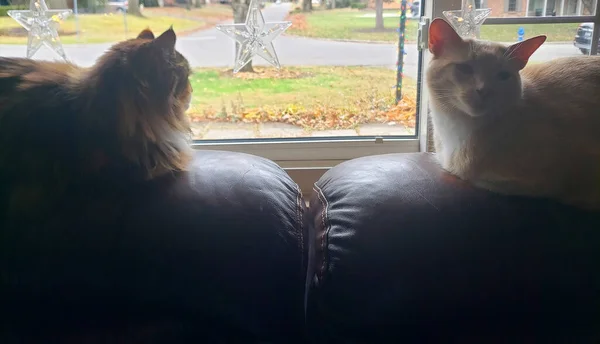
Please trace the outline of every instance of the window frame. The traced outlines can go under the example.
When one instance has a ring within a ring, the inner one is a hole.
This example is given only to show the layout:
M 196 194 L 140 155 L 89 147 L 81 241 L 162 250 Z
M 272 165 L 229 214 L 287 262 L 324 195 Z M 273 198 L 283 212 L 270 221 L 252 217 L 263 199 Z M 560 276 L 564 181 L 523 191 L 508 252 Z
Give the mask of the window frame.
M 340 162 L 364 156 L 382 154 L 419 152 L 420 140 L 415 136 L 410 138 L 367 137 L 363 138 L 333 139 L 321 138 L 315 140 L 291 141 L 291 140 L 255 142 L 238 140 L 229 142 L 215 141 L 217 142 L 193 143 L 193 148 L 199 150 L 227 150 L 261 156 L 274 161 L 285 167 L 331 167 Z

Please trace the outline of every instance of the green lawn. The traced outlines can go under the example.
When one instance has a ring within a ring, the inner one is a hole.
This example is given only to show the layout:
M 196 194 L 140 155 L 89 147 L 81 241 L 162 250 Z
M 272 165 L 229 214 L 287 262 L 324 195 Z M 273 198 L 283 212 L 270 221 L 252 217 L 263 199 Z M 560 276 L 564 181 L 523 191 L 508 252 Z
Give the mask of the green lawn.
M 204 23 L 200 21 L 163 16 L 150 16 L 142 17 L 126 16 L 127 28 L 126 34 L 124 19 L 122 15 L 118 14 L 88 14 L 86 15 L 79 15 L 79 21 L 80 33 L 79 40 L 76 34 L 76 22 L 73 16 L 68 17 L 65 21 L 60 24 L 59 32 L 61 40 L 64 44 L 79 43 L 92 43 L 115 42 L 134 37 L 141 31 L 148 27 L 158 33 L 168 29 L 171 24 L 177 33 L 181 35 L 199 28 L 204 27 Z M 26 44 L 27 40 L 26 31 L 15 21 L 9 17 L 0 17 L 0 43 L 7 44 Z
M 230 70 L 199 69 L 190 77 L 194 93 L 193 105 L 201 107 L 208 106 L 221 106 L 223 102 L 228 103 L 242 99 L 245 106 L 250 107 L 257 107 L 265 105 L 275 105 L 284 106 L 290 104 L 302 104 L 308 106 L 318 103 L 327 103 L 333 106 L 339 106 L 350 105 L 351 100 L 373 96 L 393 102 L 394 88 L 396 77 L 394 71 L 386 68 L 366 67 L 287 67 L 281 71 L 279 76 L 275 70 L 258 67 L 259 77 L 246 79 L 241 74 L 233 75 Z M 406 81 L 406 87 L 414 92 L 415 88 L 414 80 Z M 260 77 L 260 73 L 267 73 L 264 78 Z
M 325 122 L 325 118 L 335 117 L 344 121 L 344 116 L 360 122 L 369 122 L 394 106 L 396 77 L 393 70 L 374 67 L 287 67 L 279 71 L 272 68 L 258 67 L 256 75 L 232 74 L 231 70 L 199 69 L 192 75 L 191 81 L 194 92 L 192 105 L 190 111 L 191 116 L 212 119 L 235 120 L 249 112 L 262 113 L 262 121 L 286 121 L 283 117 L 289 114 L 308 117 L 319 122 L 319 116 L 323 115 L 322 127 L 333 127 Z M 414 102 L 416 94 L 416 85 L 413 79 L 404 79 L 404 94 Z
M 381 32 L 373 32 L 375 21 L 374 17 L 362 17 L 366 14 L 373 14 L 374 12 L 354 10 L 350 9 L 341 9 L 339 10 L 319 10 L 307 15 L 301 14 L 292 15 L 291 18 L 294 23 L 286 32 L 290 34 L 303 36 L 321 38 L 342 39 L 394 42 L 398 42 L 398 34 L 397 30 L 399 23 L 399 17 L 384 17 L 384 25 L 387 31 Z M 406 32 L 405 36 L 407 42 L 414 42 L 417 37 L 417 20 L 409 19 L 406 23 Z M 306 16 L 306 25 L 300 22 L 302 16 Z M 398 13 L 395 11 L 387 11 L 384 13 Z
M 385 32 L 374 32 L 375 21 L 374 17 L 364 17 L 365 13 L 373 15 L 374 12 L 348 9 L 340 9 L 338 10 L 318 10 L 308 14 L 296 14 L 289 16 L 295 24 L 286 31 L 290 34 L 310 37 L 336 39 L 365 40 L 373 41 L 398 42 L 398 34 L 396 30 L 399 24 L 399 17 L 384 17 Z M 516 41 L 518 28 L 522 26 L 525 30 L 525 38 L 543 34 L 548 35 L 548 42 L 569 42 L 573 40 L 578 24 L 529 24 L 527 25 L 483 25 L 481 32 L 481 39 L 503 42 L 511 42 Z M 408 19 L 406 23 L 406 42 L 410 43 L 415 41 L 417 37 L 417 20 Z M 385 11 L 389 14 L 398 14 L 398 11 Z

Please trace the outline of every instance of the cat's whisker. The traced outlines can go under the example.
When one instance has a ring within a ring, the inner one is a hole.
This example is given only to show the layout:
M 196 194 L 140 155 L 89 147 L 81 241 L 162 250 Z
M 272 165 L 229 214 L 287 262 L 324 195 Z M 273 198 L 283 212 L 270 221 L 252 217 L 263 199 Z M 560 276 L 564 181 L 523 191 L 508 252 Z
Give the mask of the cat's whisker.
M 446 92 L 451 93 L 455 92 L 455 88 L 445 88 L 447 87 L 442 88 L 438 88 L 431 86 L 429 86 L 429 90 L 433 92 Z
M 433 98 L 437 100 L 448 99 L 454 99 L 457 97 L 454 95 L 436 95 L 431 98 Z
M 453 94 L 457 91 L 453 90 L 429 90 L 433 93 L 438 94 Z
M 432 92 L 432 97 L 439 98 L 453 98 L 457 96 L 456 92 L 440 93 L 436 92 Z

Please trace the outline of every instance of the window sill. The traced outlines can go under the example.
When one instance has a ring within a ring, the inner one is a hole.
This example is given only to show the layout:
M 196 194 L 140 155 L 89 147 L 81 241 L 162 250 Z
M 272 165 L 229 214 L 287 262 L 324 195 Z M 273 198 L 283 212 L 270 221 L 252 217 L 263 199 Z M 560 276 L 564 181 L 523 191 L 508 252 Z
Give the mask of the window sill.
M 374 137 L 368 137 L 359 139 L 343 140 L 302 141 L 256 142 L 249 141 L 243 142 L 225 142 L 221 141 L 213 142 L 194 142 L 193 148 L 200 150 L 218 150 L 239 152 L 263 157 L 272 160 L 281 166 L 299 186 L 305 197 L 310 197 L 315 182 L 330 168 L 345 161 L 365 156 L 396 153 L 410 153 L 419 151 L 419 139 L 414 138 L 402 139 Z
M 419 140 L 415 138 L 402 139 L 374 137 L 368 137 L 359 139 L 343 140 L 278 141 L 254 142 L 249 141 L 243 142 L 236 141 L 228 142 L 194 142 L 193 148 L 200 150 L 220 150 L 240 152 L 260 156 L 274 161 L 286 168 L 300 168 L 331 167 L 340 162 L 364 156 L 394 153 L 419 152 Z

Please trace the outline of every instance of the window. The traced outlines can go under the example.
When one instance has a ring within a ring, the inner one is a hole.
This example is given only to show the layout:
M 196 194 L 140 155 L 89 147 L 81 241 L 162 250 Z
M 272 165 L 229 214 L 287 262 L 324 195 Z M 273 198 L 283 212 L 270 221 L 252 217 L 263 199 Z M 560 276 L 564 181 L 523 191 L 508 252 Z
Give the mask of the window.
M 306 166 L 308 160 L 313 164 L 329 166 L 338 161 L 369 154 L 418 151 L 418 136 L 416 132 L 418 117 L 417 86 L 420 79 L 420 52 L 416 49 L 417 24 L 421 8 L 419 1 L 408 3 L 404 49 L 399 48 L 400 3 L 393 1 L 384 1 L 382 18 L 377 18 L 375 13 L 376 1 L 345 0 L 325 1 L 314 0 L 309 3 L 297 2 L 265 2 L 263 13 L 267 20 L 289 20 L 293 25 L 274 42 L 282 68 L 278 71 L 257 58 L 253 59 L 255 73 L 232 74 L 230 69 L 234 59 L 233 42 L 217 32 L 211 42 L 215 49 L 230 51 L 227 55 L 228 65 L 216 69 L 203 65 L 199 66 L 197 79 L 193 79 L 194 89 L 207 90 L 196 94 L 195 106 L 191 112 L 198 147 L 205 148 L 233 149 L 266 156 L 286 166 Z M 400 57 L 404 61 L 403 70 L 399 72 L 397 64 Z M 303 12 L 303 6 L 313 8 L 310 12 Z M 401 102 L 396 102 L 400 85 Z
M 191 81 L 194 92 L 189 114 L 191 119 L 196 147 L 208 149 L 232 149 L 256 154 L 295 166 L 309 161 L 319 165 L 369 154 L 419 151 L 419 103 L 421 72 L 421 55 L 416 45 L 418 22 L 422 10 L 420 1 L 408 2 L 404 46 L 399 48 L 400 2 L 384 0 L 382 16 L 376 16 L 375 8 L 379 2 L 372 0 L 311 0 L 298 1 L 262 0 L 261 10 L 267 22 L 290 21 L 293 25 L 272 42 L 282 69 L 276 69 L 259 57 L 253 58 L 251 72 L 232 73 L 235 60 L 235 42 L 214 27 L 219 23 L 233 23 L 233 18 L 244 19 L 247 15 L 238 4 L 247 0 L 44 0 L 50 9 L 71 9 L 73 14 L 61 21 L 58 32 L 67 58 L 76 64 L 90 66 L 112 44 L 135 36 L 147 26 L 158 35 L 172 24 L 178 36 L 177 49 L 187 58 L 194 69 Z M 27 31 L 0 9 L 0 56 L 24 56 L 26 52 Z M 32 58 L 37 59 L 61 59 L 53 52 L 43 46 Z M 31 0 L 3 0 L 13 9 L 27 9 Z M 400 58 L 403 62 L 401 71 L 397 65 Z
M 262 10 L 266 22 L 289 21 L 293 24 L 273 42 L 282 69 L 277 70 L 257 56 L 253 60 L 254 73 L 231 73 L 235 60 L 235 45 L 231 39 L 214 27 L 221 23 L 232 23 L 234 16 L 241 20 L 247 15 L 235 0 L 44 0 L 51 9 L 69 8 L 74 14 L 61 22 L 58 31 L 68 60 L 89 67 L 109 47 L 117 41 L 134 37 L 147 26 L 157 33 L 164 31 L 172 24 L 178 36 L 177 47 L 195 69 L 191 79 L 194 93 L 190 111 L 196 148 L 234 150 L 265 156 L 289 168 L 329 167 L 341 161 L 366 155 L 424 150 L 427 144 L 427 90 L 423 87 L 422 74 L 430 54 L 419 49 L 418 34 L 420 17 L 442 17 L 442 11 L 460 9 L 460 2 L 451 0 L 407 1 L 403 49 L 399 49 L 400 2 L 383 0 L 382 16 L 377 16 L 375 9 L 379 0 L 265 0 Z M 539 34 L 547 34 L 548 40 L 532 58 L 532 64 L 556 57 L 597 52 L 598 31 L 592 23 L 597 22 L 595 0 L 476 0 L 476 8 L 492 8 L 492 18 L 488 18 L 481 30 L 481 38 L 503 42 L 512 42 Z M 5 15 L 7 8 L 27 8 L 30 0 L 0 0 L 0 56 L 26 56 L 27 32 L 14 20 Z M 57 55 L 42 46 L 33 59 L 56 59 Z M 400 59 L 404 62 L 400 71 L 396 65 Z

